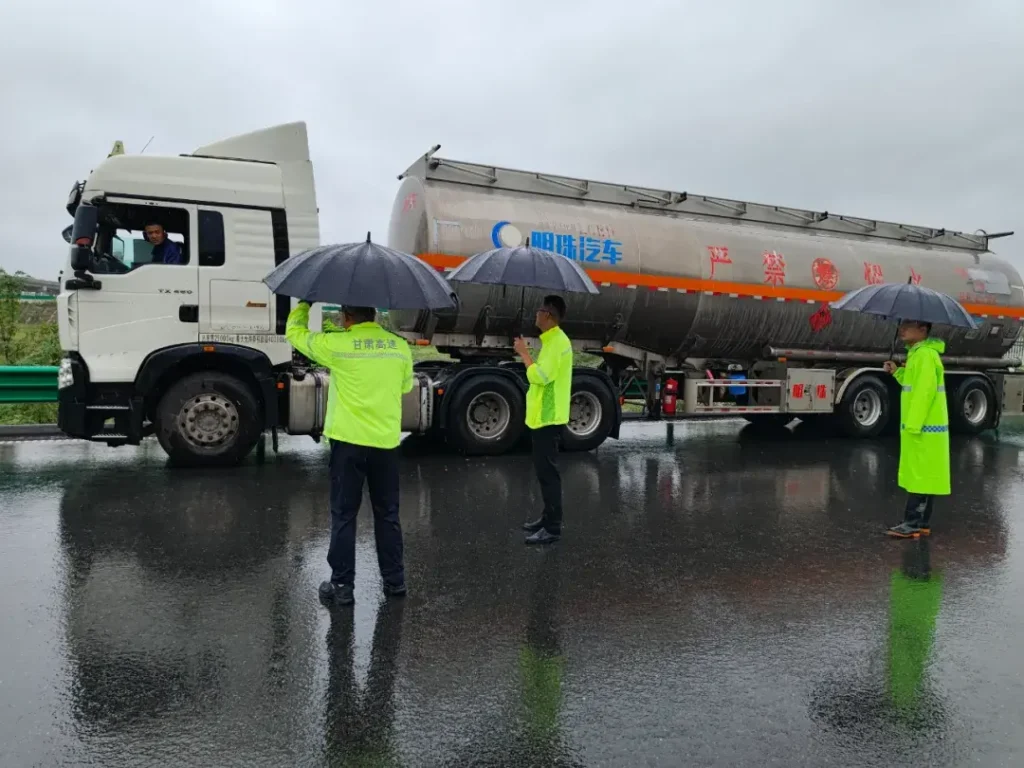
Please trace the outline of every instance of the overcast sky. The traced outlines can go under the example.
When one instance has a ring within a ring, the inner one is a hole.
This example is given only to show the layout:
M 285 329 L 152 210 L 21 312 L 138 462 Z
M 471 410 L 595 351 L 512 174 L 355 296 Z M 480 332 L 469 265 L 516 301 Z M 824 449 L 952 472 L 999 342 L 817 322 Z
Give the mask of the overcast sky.
M 973 231 L 1017 229 L 1021 235 L 994 243 L 997 251 L 1024 267 L 1024 4 L 1019 0 L 899 0 L 692 3 L 681 0 L 482 0 L 380 3 L 302 0 L 233 0 L 77 3 L 36 0 L 0 3 L 3 145 L 0 151 L 0 266 L 53 279 L 67 252 L 59 231 L 71 221 L 64 208 L 70 186 L 104 158 L 116 138 L 135 153 L 154 135 L 148 154 L 176 154 L 236 133 L 298 119 L 308 122 L 324 242 L 358 239 L 370 228 L 384 237 L 399 173 L 436 142 L 450 158 Z

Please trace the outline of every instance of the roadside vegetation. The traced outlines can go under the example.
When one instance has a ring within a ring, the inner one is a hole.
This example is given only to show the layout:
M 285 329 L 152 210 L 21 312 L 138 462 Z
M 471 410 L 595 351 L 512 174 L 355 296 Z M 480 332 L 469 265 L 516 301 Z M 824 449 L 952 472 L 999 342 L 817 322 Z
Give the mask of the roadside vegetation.
M 57 328 L 52 312 L 40 312 L 38 307 L 32 307 L 19 300 L 24 286 L 23 277 L 19 273 L 9 274 L 0 268 L 0 366 L 26 365 L 54 366 L 59 364 L 61 353 Z M 27 403 L 21 404 L 0 405 L 0 425 L 54 423 L 56 419 L 56 405 L 51 403 Z

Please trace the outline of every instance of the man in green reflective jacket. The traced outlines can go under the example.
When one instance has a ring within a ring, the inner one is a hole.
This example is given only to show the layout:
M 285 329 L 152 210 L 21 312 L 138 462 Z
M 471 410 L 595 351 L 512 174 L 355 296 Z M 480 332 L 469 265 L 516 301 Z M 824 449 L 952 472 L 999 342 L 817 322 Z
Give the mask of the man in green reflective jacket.
M 900 456 L 898 484 L 908 492 L 904 521 L 888 530 L 889 535 L 900 538 L 917 538 L 922 535 L 929 535 L 934 496 L 950 495 L 950 461 L 948 417 L 943 364 L 941 358 L 946 346 L 942 340 L 929 338 L 931 324 L 905 320 L 900 326 L 900 336 L 908 350 L 906 367 L 899 368 L 893 361 L 885 362 L 885 370 L 893 375 L 902 387 L 900 417 Z
M 534 464 L 541 490 L 544 506 L 540 518 L 524 524 L 523 528 L 529 535 L 525 541 L 529 544 L 550 544 L 560 539 L 562 520 L 562 493 L 561 480 L 556 461 L 561 434 L 569 420 L 572 379 L 573 355 L 571 342 L 560 326 L 566 311 L 565 301 L 556 295 L 546 296 L 541 307 L 537 310 L 535 322 L 540 331 L 541 349 L 535 361 L 523 337 L 515 341 L 515 349 L 524 363 L 529 384 L 526 400 L 526 425 L 531 431 Z
M 350 606 L 354 601 L 356 519 L 366 484 L 368 488 L 373 515 L 378 562 L 385 594 L 392 598 L 406 595 L 402 533 L 399 518 L 399 447 L 401 432 L 402 396 L 414 387 L 412 357 L 406 341 L 375 323 L 376 311 L 368 307 L 342 307 L 343 330 L 332 325 L 330 332 L 311 332 L 308 327 L 310 305 L 300 301 L 287 318 L 286 337 L 295 349 L 331 372 L 323 435 L 330 440 L 330 495 L 331 529 L 327 559 L 332 571 L 330 580 L 321 583 L 319 593 L 324 602 Z

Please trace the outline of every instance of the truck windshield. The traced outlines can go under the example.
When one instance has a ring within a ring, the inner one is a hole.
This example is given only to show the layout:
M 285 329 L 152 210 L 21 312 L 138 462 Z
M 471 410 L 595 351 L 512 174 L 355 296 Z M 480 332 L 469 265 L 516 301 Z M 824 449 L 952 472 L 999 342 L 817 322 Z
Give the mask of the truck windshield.
M 94 271 L 111 273 L 125 272 L 151 263 L 174 264 L 187 264 L 187 211 L 178 209 L 116 203 L 100 203 L 91 213 L 87 206 L 80 206 L 76 212 L 74 230 L 76 238 L 86 235 L 94 216 L 96 223 L 93 235 Z

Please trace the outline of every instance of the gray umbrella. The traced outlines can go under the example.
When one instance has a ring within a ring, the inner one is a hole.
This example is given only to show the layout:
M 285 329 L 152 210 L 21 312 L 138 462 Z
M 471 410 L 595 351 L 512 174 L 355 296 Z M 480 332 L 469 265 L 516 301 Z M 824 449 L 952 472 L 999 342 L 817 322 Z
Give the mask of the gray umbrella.
M 558 293 L 581 293 L 598 294 L 599 290 L 584 270 L 572 261 L 556 253 L 531 247 L 528 240 L 526 246 L 500 248 L 474 255 L 447 276 L 450 281 L 483 284 L 503 285 L 542 289 Z
M 299 254 L 285 261 L 266 276 L 263 281 L 274 293 L 313 302 L 390 309 L 451 309 L 457 306 L 455 295 L 447 281 L 431 267 L 413 256 L 372 243 L 368 232 L 365 243 L 323 246 Z
M 830 305 L 836 309 L 870 314 L 893 320 L 910 320 L 972 329 L 977 326 L 967 310 L 956 301 L 947 295 L 919 285 L 896 283 L 864 286 L 849 293 Z

